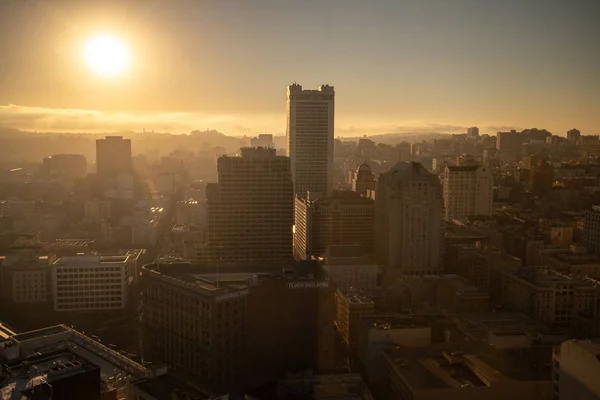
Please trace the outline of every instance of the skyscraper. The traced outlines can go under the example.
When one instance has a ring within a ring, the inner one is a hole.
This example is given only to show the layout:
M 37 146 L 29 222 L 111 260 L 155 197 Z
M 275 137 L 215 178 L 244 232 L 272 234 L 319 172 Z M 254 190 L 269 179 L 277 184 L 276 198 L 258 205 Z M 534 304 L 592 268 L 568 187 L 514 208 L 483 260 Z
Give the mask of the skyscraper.
M 333 190 L 333 156 L 334 134 L 334 112 L 335 96 L 334 87 L 327 85 L 322 85 L 316 90 L 303 90 L 301 85 L 293 84 L 287 89 L 287 148 L 286 153 L 290 159 L 292 175 L 295 193 L 301 196 L 305 196 L 306 192 L 317 192 L 325 195 Z
M 277 156 L 274 148 L 243 148 L 241 157 L 231 157 L 223 156 L 218 159 L 218 169 L 219 183 L 207 185 L 208 244 L 210 260 L 235 263 L 284 262 L 293 260 L 293 250 L 292 246 L 294 211 L 294 198 L 289 159 L 284 156 Z
M 471 127 L 467 129 L 467 137 L 472 137 L 472 138 L 480 136 L 479 135 L 479 128 L 477 127 Z
M 419 162 L 398 162 L 392 169 L 380 175 L 375 195 L 375 249 L 379 261 L 385 265 L 388 274 L 397 274 L 420 275 L 440 272 L 441 266 L 443 200 L 441 187 L 438 177 L 426 170 Z
M 131 139 L 125 139 L 121 136 L 107 136 L 103 139 L 96 139 L 96 157 L 97 171 L 98 175 L 107 176 L 114 176 L 124 172 L 131 172 L 132 168 L 131 145 Z
M 445 207 L 445 220 L 461 219 L 470 216 L 480 215 L 487 216 L 491 216 L 493 208 L 493 174 L 489 167 L 474 165 L 448 166 L 444 170 L 443 192 Z

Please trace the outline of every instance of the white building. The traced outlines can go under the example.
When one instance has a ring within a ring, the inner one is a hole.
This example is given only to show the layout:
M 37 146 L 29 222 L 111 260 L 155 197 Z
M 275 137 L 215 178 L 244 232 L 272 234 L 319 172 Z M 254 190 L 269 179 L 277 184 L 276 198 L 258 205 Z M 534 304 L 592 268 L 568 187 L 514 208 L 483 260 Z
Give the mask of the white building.
M 485 166 L 473 165 L 463 165 L 461 166 L 446 166 L 444 173 L 443 186 L 443 191 L 445 207 L 445 219 L 450 221 L 457 219 L 462 219 L 469 216 L 491 216 L 493 209 L 493 174 L 490 168 Z
M 413 275 L 436 274 L 441 270 L 443 200 L 441 187 L 439 179 L 424 168 L 419 162 L 399 162 L 392 169 L 380 175 L 376 191 L 375 206 L 375 247 L 377 258 L 387 269 L 388 273 Z
M 554 398 L 565 399 L 592 400 L 600 398 L 600 381 L 598 378 L 600 375 L 600 343 L 596 340 L 569 340 L 561 344 L 560 348 L 556 349 L 553 355 L 553 370 Z
M 61 312 L 119 310 L 127 306 L 130 285 L 134 277 L 135 269 L 135 258 L 130 255 L 116 256 L 79 255 L 62 257 L 52 265 L 51 274 L 52 291 L 54 295 L 54 311 Z
M 328 194 L 333 188 L 333 161 L 335 92 L 333 86 L 323 85 L 316 90 L 303 90 L 301 85 L 293 84 L 287 89 L 287 145 L 286 154 L 290 159 L 295 193 L 304 196 L 307 191 Z

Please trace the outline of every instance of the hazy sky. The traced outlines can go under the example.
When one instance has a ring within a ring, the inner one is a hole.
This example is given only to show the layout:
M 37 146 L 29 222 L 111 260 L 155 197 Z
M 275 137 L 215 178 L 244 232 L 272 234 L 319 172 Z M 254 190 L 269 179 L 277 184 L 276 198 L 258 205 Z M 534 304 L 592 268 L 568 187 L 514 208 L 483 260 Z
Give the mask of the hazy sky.
M 295 81 L 309 88 L 325 83 L 336 86 L 336 136 L 414 130 L 462 132 L 464 126 L 479 125 L 485 133 L 508 127 L 545 127 L 559 135 L 576 126 L 586 134 L 600 133 L 600 0 L 223 0 L 215 1 L 193 0 L 0 0 L 0 126 L 46 130 L 92 131 L 146 128 L 179 133 L 195 129 L 217 129 L 229 134 L 281 133 L 285 131 L 285 86 Z M 127 74 L 110 78 L 97 77 L 82 64 L 82 46 L 87 39 L 104 31 L 122 38 L 131 49 L 132 65 Z

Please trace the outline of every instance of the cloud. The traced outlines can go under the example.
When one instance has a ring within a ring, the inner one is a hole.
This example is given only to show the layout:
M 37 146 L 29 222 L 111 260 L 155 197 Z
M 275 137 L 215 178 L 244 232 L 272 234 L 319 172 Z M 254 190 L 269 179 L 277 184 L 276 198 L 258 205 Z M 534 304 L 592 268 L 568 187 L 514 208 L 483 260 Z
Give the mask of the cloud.
M 0 105 L 0 124 L 5 127 L 26 130 L 31 130 L 55 132 L 108 132 L 132 130 L 132 131 L 153 130 L 158 132 L 187 133 L 193 130 L 215 129 L 232 135 L 257 133 L 248 127 L 253 125 L 254 117 L 226 115 L 207 115 L 199 113 L 176 112 L 158 113 L 120 113 L 78 109 L 60 109 L 11 105 Z M 269 116 L 258 116 L 257 120 L 269 120 Z M 269 126 L 263 121 L 260 126 Z
M 254 114 L 250 115 L 210 114 L 182 112 L 131 113 L 76 109 L 61 109 L 15 105 L 0 105 L 0 125 L 9 128 L 47 132 L 81 132 L 98 133 L 124 131 L 135 131 L 140 132 L 144 129 L 177 134 L 188 133 L 194 130 L 214 129 L 232 136 L 251 135 L 262 133 L 284 134 L 285 130 L 285 115 L 281 114 Z M 419 120 L 398 122 L 338 113 L 335 122 L 335 136 L 352 136 L 373 135 L 389 133 L 465 133 L 469 125 L 457 123 L 432 122 Z M 492 133 L 519 128 L 497 124 L 479 124 L 481 133 Z

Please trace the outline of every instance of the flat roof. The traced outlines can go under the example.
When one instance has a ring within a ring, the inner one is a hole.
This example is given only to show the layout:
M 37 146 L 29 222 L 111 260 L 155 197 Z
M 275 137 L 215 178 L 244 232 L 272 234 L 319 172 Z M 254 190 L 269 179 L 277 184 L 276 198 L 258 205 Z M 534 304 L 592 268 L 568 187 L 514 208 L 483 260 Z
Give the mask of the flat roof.
M 420 316 L 409 314 L 405 315 L 399 314 L 394 315 L 372 315 L 364 316 L 361 318 L 364 323 L 371 326 L 371 328 L 378 330 L 402 329 L 419 328 L 425 328 L 430 326 L 430 325 L 426 318 Z

